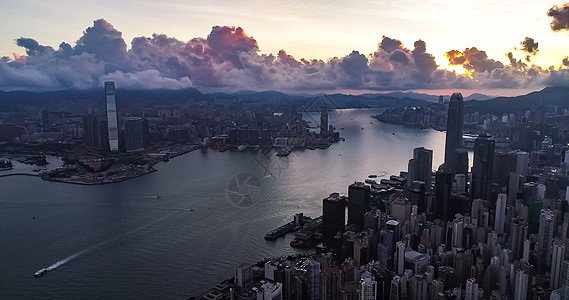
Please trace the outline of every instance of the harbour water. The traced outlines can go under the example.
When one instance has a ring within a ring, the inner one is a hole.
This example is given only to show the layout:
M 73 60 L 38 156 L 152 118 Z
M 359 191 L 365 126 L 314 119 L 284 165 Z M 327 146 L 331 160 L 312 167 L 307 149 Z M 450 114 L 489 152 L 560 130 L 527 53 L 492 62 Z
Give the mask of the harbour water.
M 348 185 L 355 180 L 363 181 L 369 174 L 377 174 L 379 179 L 406 169 L 414 147 L 424 146 L 434 151 L 433 169 L 442 164 L 445 133 L 427 129 L 419 129 L 383 123 L 371 118 L 378 110 L 359 109 L 330 111 L 330 122 L 346 140 L 323 150 L 296 150 L 286 157 L 277 157 L 275 152 L 266 153 L 262 150 L 191 152 L 155 166 L 158 172 L 116 184 L 91 186 L 46 182 L 37 177 L 15 176 L 0 177 L 0 299 L 37 298 L 89 299 L 96 298 L 147 298 L 182 299 L 200 294 L 220 281 L 233 275 L 235 266 L 243 262 L 254 262 L 263 258 L 302 252 L 291 247 L 292 233 L 273 241 L 264 239 L 265 233 L 292 220 L 293 214 L 301 212 L 313 218 L 321 215 L 322 199 L 332 192 L 346 193 Z M 51 269 L 45 276 L 34 278 L 33 273 L 45 266 Z M 320 118 L 316 115 L 307 115 L 315 125 Z

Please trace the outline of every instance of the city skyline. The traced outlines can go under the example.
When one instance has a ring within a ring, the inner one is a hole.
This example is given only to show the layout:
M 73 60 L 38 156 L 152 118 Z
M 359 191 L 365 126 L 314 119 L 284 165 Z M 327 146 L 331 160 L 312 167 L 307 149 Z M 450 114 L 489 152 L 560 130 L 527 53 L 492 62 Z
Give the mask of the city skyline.
M 169 1 L 156 8 L 145 2 L 131 8 L 125 2 L 112 2 L 114 10 L 103 10 L 106 5 L 82 4 L 85 9 L 70 17 L 70 23 L 63 28 L 51 18 L 40 17 L 38 12 L 53 11 L 53 16 L 65 13 L 65 1 L 46 7 L 36 3 L 8 3 L 2 19 L 14 25 L 0 33 L 0 77 L 4 79 L 0 89 L 9 90 L 23 89 L 46 90 L 73 88 L 90 88 L 110 79 L 122 87 L 151 88 L 171 88 L 194 87 L 208 91 L 218 90 L 231 91 L 246 89 L 291 92 L 324 91 L 342 91 L 357 92 L 399 90 L 462 91 L 466 95 L 471 91 L 481 91 L 494 95 L 519 94 L 551 85 L 566 84 L 567 73 L 564 49 L 569 40 L 566 30 L 568 10 L 560 3 L 479 3 L 451 4 L 438 1 L 407 5 L 405 9 L 382 1 L 366 3 L 357 1 L 348 9 L 339 2 L 302 4 L 295 2 L 269 5 L 248 1 L 237 6 L 222 2 L 198 5 Z M 153 23 L 144 19 L 155 17 L 156 10 L 165 18 Z M 452 22 L 454 16 L 460 16 L 467 11 L 467 21 Z M 127 17 L 118 14 L 127 9 L 135 10 Z M 34 22 L 21 22 L 24 16 L 32 17 Z M 339 23 L 329 15 L 344 16 Z M 418 25 L 425 30 L 417 32 Z M 81 28 L 87 28 L 81 37 Z

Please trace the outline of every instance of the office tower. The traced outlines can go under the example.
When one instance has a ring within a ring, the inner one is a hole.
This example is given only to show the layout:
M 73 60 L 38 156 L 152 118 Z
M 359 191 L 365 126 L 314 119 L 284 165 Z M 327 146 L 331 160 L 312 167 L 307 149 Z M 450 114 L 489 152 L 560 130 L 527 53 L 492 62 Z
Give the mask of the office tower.
M 370 186 L 366 185 L 362 182 L 355 182 L 348 187 L 348 224 L 352 224 L 357 225 L 359 229 L 363 229 L 364 217 L 365 213 L 370 200 Z
M 321 108 L 320 125 L 320 134 L 323 135 L 327 134 L 328 130 L 328 114 L 326 106 L 322 106 Z
M 419 147 L 414 149 L 413 154 L 413 158 L 409 160 L 408 169 L 408 184 L 416 180 L 421 181 L 425 183 L 425 189 L 428 193 L 431 189 L 432 165 L 432 161 L 433 151 L 429 149 L 423 147 Z
M 495 209 L 494 227 L 494 231 L 499 234 L 504 233 L 504 225 L 506 216 L 505 211 L 506 213 L 506 194 L 500 193 L 497 198 Z
M 475 139 L 474 154 L 474 158 L 472 172 L 472 198 L 480 198 L 491 201 L 491 189 L 493 177 L 495 141 L 490 134 L 481 134 Z
M 556 289 L 560 287 L 561 281 L 563 263 L 565 255 L 565 248 L 564 244 L 560 241 L 556 240 L 553 245 L 552 254 L 551 270 L 550 277 L 550 289 Z
M 337 193 L 333 193 L 328 197 L 323 199 L 322 236 L 323 245 L 337 251 L 338 246 L 337 243 L 338 240 L 334 238 L 338 232 L 343 235 L 345 224 L 345 216 L 346 198 L 345 196 L 341 196 Z
M 311 257 L 309 257 L 308 260 L 307 272 L 308 276 L 308 288 L 310 297 L 309 300 L 320 300 L 320 268 L 321 266 L 319 262 L 315 260 Z
M 107 111 L 108 140 L 109 144 L 109 148 L 111 152 L 117 152 L 119 147 L 118 134 L 118 122 L 116 105 L 115 92 L 115 87 L 114 82 L 107 81 L 109 82 L 105 82 L 106 107 Z
M 433 210 L 432 210 L 434 218 L 447 221 L 451 220 L 451 217 L 449 216 L 450 208 L 450 204 L 452 184 L 452 170 L 448 169 L 447 164 L 442 164 L 439 168 L 435 175 L 435 196 L 433 204 Z
M 549 209 L 547 210 L 542 209 L 541 211 L 539 225 L 537 244 L 536 248 L 537 252 L 537 270 L 539 274 L 543 274 L 545 271 L 547 265 L 547 267 L 551 266 L 551 249 L 552 239 L 554 234 L 555 218 L 555 213 Z
M 361 289 L 360 287 L 361 293 L 361 300 L 376 300 L 377 298 L 377 282 L 374 278 L 372 274 L 368 272 L 365 272 L 361 277 L 360 283 Z M 323 298 L 326 299 L 328 298 Z
M 144 141 L 143 126 L 143 122 L 142 118 L 134 117 L 126 118 L 125 123 L 124 140 L 125 148 L 126 152 L 132 152 L 144 150 Z
M 447 125 L 445 149 L 445 157 L 444 161 L 452 171 L 456 171 L 456 149 L 462 148 L 462 144 L 464 109 L 463 98 L 460 93 L 453 93 L 450 100 L 448 111 Z
M 325 267 L 320 273 L 321 277 L 321 291 L 322 299 L 338 300 L 342 300 L 342 294 L 341 287 L 343 283 L 342 277 L 343 275 L 342 271 L 336 266 Z

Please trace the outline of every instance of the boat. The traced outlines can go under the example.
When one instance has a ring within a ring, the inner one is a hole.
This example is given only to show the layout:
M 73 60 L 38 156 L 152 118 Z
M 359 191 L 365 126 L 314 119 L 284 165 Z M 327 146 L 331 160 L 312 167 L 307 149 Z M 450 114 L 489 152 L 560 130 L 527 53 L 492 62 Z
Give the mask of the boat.
M 292 145 L 288 145 L 280 149 L 276 155 L 279 156 L 287 156 L 294 150 L 294 146 Z
M 47 268 L 43 268 L 39 270 L 34 273 L 34 277 L 40 277 L 44 275 L 48 272 L 48 269 Z
M 248 146 L 248 144 L 244 145 L 241 145 L 237 147 L 237 151 L 241 152 L 241 151 L 245 150 Z
M 367 177 L 371 178 L 377 178 L 377 175 L 376 174 L 372 174 Z
M 370 179 L 365 179 L 365 180 L 364 182 L 368 184 L 376 184 L 378 183 L 374 180 Z

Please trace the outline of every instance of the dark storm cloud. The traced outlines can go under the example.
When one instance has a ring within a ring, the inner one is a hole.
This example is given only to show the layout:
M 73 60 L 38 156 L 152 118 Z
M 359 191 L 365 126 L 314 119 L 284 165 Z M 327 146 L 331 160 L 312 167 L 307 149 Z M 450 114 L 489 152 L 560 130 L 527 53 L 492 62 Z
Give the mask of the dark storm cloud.
M 528 37 L 524 37 L 526 38 L 519 44 L 523 47 L 520 50 L 525 53 L 525 60 L 529 62 L 533 56 L 537 55 L 539 51 L 538 47 L 538 43 L 533 40 L 533 38 Z
M 568 30 L 569 28 L 569 3 L 567 3 L 562 6 L 555 5 L 548 11 L 547 15 L 552 18 L 550 26 L 553 31 Z
M 569 77 L 558 71 L 529 67 L 509 54 L 509 66 L 488 57 L 485 52 L 474 47 L 462 51 L 454 50 L 446 52 L 450 65 L 461 65 L 470 72 L 470 76 L 439 68 L 425 41 L 419 40 L 414 43 L 412 50 L 406 48 L 400 40 L 383 36 L 375 52 L 367 55 L 354 50 L 345 56 L 331 58 L 327 60 L 296 58 L 281 49 L 276 55 L 260 53 L 258 42 L 240 27 L 214 26 L 206 38 L 199 37 L 184 41 L 162 34 L 154 34 L 148 37 L 137 37 L 131 40 L 129 50 L 121 32 L 104 19 L 99 19 L 86 29 L 75 45 L 61 43 L 57 49 L 41 44 L 30 38 L 20 38 L 15 42 L 26 50 L 26 55 L 0 58 L 0 89 L 39 89 L 86 88 L 97 87 L 107 80 L 115 81 L 119 87 L 142 88 L 167 88 L 174 89 L 188 87 L 233 90 L 243 89 L 296 91 L 307 90 L 360 89 L 382 90 L 511 87 L 526 87 L 546 78 L 552 82 L 562 81 Z M 537 42 L 523 44 L 529 52 L 537 53 Z

